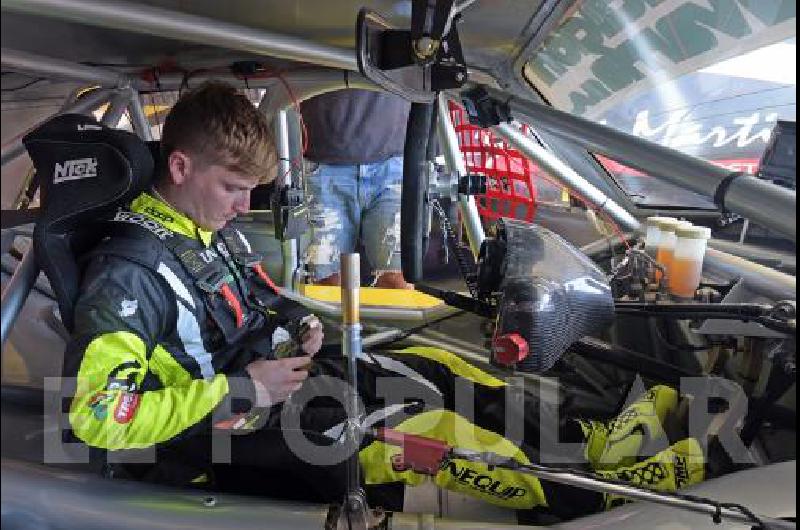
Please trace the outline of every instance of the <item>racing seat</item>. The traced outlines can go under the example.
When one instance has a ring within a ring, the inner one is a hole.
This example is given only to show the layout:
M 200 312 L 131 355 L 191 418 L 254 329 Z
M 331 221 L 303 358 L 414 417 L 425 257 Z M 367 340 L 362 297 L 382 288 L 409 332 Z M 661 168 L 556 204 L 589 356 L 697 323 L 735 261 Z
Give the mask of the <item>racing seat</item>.
M 54 117 L 25 136 L 22 141 L 32 160 L 40 182 L 40 215 L 33 231 L 33 247 L 37 261 L 50 283 L 57 300 L 62 322 L 70 333 L 74 325 L 74 307 L 80 286 L 81 270 L 77 257 L 93 247 L 103 235 L 94 222 L 111 212 L 119 205 L 128 202 L 149 186 L 154 167 L 154 159 L 148 146 L 134 134 L 106 127 L 89 116 L 75 114 L 65 114 Z

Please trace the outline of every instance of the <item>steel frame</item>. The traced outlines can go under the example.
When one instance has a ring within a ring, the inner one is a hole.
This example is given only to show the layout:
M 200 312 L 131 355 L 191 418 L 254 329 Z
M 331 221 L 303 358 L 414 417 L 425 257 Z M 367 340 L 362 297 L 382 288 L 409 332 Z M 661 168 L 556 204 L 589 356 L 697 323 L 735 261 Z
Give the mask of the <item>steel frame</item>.
M 513 124 L 504 123 L 492 128 L 494 132 L 540 165 L 552 176 L 566 187 L 576 192 L 609 215 L 626 230 L 638 230 L 640 226 L 639 220 L 576 172 L 551 152 L 540 145 L 532 138 L 526 135 Z
M 512 97 L 502 91 L 489 88 L 489 95 L 508 104 L 513 114 L 527 117 L 537 126 L 569 139 L 591 152 L 609 156 L 632 167 L 646 172 L 654 177 L 711 198 L 728 209 L 791 238 L 796 242 L 796 192 L 749 175 L 738 175 L 711 163 L 650 141 L 533 101 Z

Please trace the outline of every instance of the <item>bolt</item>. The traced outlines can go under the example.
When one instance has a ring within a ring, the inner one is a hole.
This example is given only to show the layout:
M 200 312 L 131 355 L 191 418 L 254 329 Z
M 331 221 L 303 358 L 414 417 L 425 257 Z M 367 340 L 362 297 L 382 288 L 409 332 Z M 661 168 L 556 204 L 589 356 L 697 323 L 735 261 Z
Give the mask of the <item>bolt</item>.
M 427 36 L 422 36 L 416 43 L 416 50 L 418 54 L 422 57 L 429 57 L 435 51 L 436 45 L 434 40 Z

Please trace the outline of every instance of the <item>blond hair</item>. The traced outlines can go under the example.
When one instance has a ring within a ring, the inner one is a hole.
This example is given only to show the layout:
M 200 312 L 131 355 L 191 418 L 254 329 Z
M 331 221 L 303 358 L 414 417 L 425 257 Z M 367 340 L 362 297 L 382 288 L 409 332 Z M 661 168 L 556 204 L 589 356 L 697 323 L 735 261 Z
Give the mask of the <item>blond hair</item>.
M 245 96 L 231 85 L 211 80 L 185 93 L 172 108 L 165 120 L 161 141 L 161 153 L 165 162 L 173 151 L 178 150 L 200 157 L 203 163 L 217 164 L 242 174 L 251 175 L 261 183 L 269 183 L 274 179 L 277 159 L 274 137 L 265 118 Z

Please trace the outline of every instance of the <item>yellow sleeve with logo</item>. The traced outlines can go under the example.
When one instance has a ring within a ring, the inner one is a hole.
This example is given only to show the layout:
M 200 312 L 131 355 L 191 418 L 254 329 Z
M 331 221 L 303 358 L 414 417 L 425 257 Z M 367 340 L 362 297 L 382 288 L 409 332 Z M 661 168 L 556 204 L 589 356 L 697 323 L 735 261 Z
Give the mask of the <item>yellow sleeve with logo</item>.
M 208 379 L 193 378 L 158 341 L 165 329 L 166 304 L 175 302 L 164 295 L 162 287 L 147 270 L 131 264 L 127 266 L 115 259 L 114 267 L 108 267 L 84 285 L 83 293 L 76 305 L 75 333 L 68 347 L 65 361 L 65 373 L 77 375 L 75 394 L 70 405 L 69 418 L 74 434 L 90 446 L 111 450 L 144 448 L 168 441 L 198 425 L 225 401 L 231 389 L 228 377 L 218 374 Z M 70 370 L 66 368 L 70 363 L 77 366 Z

